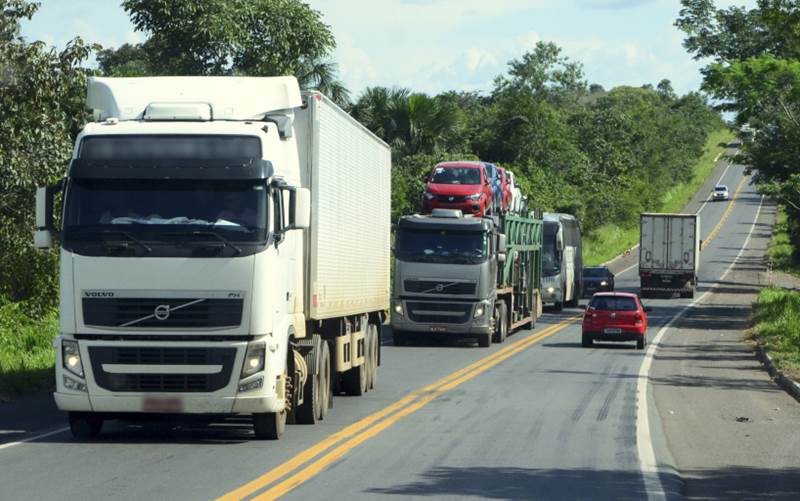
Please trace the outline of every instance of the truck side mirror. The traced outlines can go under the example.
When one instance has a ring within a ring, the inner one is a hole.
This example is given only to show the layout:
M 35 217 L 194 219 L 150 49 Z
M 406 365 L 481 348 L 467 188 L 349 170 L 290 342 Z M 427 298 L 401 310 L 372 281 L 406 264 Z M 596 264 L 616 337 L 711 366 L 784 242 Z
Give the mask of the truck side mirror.
M 36 230 L 34 234 L 34 248 L 44 250 L 53 248 L 54 235 L 56 231 L 54 227 L 54 216 L 53 211 L 55 194 L 62 190 L 63 181 L 55 185 L 46 187 L 40 187 L 36 189 L 35 206 L 35 220 Z
M 307 229 L 310 225 L 310 191 L 306 188 L 294 188 L 289 191 L 289 222 L 287 230 L 298 229 Z

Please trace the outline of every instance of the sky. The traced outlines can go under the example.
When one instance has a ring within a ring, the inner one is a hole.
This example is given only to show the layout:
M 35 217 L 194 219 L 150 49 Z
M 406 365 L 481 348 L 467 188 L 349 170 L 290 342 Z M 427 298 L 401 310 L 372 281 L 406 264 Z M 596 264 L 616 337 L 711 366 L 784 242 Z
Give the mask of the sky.
M 490 92 L 494 78 L 505 72 L 509 61 L 520 57 L 539 41 L 550 41 L 561 47 L 568 58 L 582 63 L 587 81 L 605 86 L 655 84 L 667 77 L 679 94 L 698 89 L 702 80 L 698 70 L 704 63 L 693 60 L 682 46 L 683 35 L 673 25 L 680 9 L 680 0 L 306 0 L 331 28 L 338 44 L 332 56 L 339 66 L 340 77 L 355 98 L 368 86 L 399 86 L 433 94 L 449 90 Z M 33 19 L 22 23 L 22 34 L 30 40 L 40 40 L 60 48 L 75 36 L 110 47 L 143 41 L 147 34 L 135 31 L 119 2 L 112 0 L 39 0 L 43 5 Z M 717 6 L 742 5 L 753 8 L 756 0 L 716 0 Z

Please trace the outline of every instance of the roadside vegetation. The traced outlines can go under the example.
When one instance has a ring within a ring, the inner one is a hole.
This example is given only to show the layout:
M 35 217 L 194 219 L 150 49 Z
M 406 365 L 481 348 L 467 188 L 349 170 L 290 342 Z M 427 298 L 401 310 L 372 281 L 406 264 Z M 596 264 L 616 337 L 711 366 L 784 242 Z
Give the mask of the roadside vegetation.
M 778 209 L 774 231 L 767 253 L 773 270 L 777 270 L 800 277 L 800 261 L 798 261 L 799 256 L 795 253 L 795 247 L 790 239 L 789 222 L 785 208 L 779 207 Z
M 765 348 L 779 369 L 796 380 L 800 380 L 800 292 L 774 287 L 762 289 L 753 308 L 754 325 L 752 332 L 755 340 Z
M 35 15 L 38 5 L 27 0 L 0 0 L 0 193 L 0 297 L 6 297 L 0 342 L 0 387 L 15 391 L 36 388 L 36 373 L 51 362 L 50 341 L 57 333 L 54 322 L 58 293 L 58 253 L 38 253 L 30 246 L 34 187 L 51 184 L 64 174 L 77 130 L 90 118 L 84 106 L 86 76 L 211 75 L 297 75 L 303 87 L 320 89 L 393 147 L 392 220 L 420 209 L 424 175 L 439 161 L 480 158 L 513 170 L 532 207 L 575 214 L 581 220 L 589 245 L 587 262 L 594 262 L 631 246 L 641 211 L 658 211 L 672 203 L 681 205 L 706 164 L 703 155 L 714 155 L 707 145 L 716 145 L 723 123 L 700 92 L 677 95 L 669 80 L 606 89 L 587 80 L 580 62 L 567 59 L 556 44 L 543 42 L 523 49 L 485 92 L 446 91 L 433 96 L 413 89 L 369 87 L 354 98 L 338 79 L 332 56 L 336 41 L 322 14 L 299 0 L 174 0 L 170 1 L 126 0 L 121 4 L 145 39 L 137 44 L 105 48 L 76 38 L 60 50 L 20 37 L 19 22 Z M 88 66 L 93 57 L 98 67 Z

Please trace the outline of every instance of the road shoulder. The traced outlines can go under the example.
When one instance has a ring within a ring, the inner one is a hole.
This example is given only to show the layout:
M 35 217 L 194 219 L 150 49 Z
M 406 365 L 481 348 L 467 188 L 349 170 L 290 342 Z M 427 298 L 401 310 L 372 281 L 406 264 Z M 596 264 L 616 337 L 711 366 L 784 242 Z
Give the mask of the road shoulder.
M 796 432 L 800 417 L 800 405 L 773 382 L 743 338 L 750 322 L 750 310 L 757 293 L 768 281 L 763 256 L 769 240 L 775 213 L 774 205 L 765 204 L 749 244 L 738 263 L 703 303 L 695 306 L 677 321 L 656 352 L 650 376 L 654 402 L 668 448 L 683 481 L 683 494 L 688 498 L 779 499 L 795 499 L 800 489 L 800 435 Z

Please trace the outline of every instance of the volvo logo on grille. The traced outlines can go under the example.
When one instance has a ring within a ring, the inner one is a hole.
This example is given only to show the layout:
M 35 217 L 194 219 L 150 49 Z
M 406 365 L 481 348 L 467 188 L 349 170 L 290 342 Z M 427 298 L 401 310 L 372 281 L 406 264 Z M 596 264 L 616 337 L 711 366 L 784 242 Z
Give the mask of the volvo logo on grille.
M 435 290 L 438 292 L 442 292 L 444 288 L 443 284 L 438 284 L 435 286 Z
M 154 311 L 154 316 L 157 320 L 162 321 L 168 319 L 170 315 L 170 305 L 163 304 L 156 307 Z

